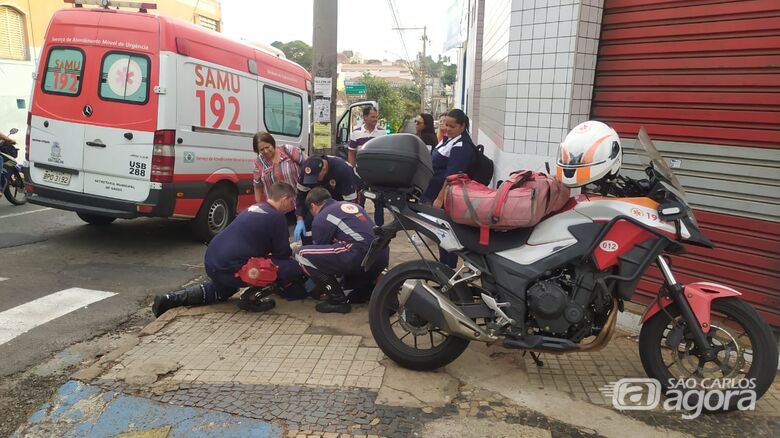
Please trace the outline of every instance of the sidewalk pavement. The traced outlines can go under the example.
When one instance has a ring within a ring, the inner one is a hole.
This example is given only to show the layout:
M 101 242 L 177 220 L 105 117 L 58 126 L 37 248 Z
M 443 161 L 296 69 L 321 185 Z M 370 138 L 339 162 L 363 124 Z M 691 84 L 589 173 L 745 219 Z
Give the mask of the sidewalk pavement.
M 239 311 L 233 301 L 212 306 L 172 309 L 116 350 L 79 372 L 17 430 L 14 437 L 295 437 L 440 437 L 463 436 L 488 437 L 615 436 L 668 436 L 733 435 L 776 436 L 780 428 L 780 386 L 776 383 L 758 403 L 755 411 L 702 416 L 694 420 L 682 420 L 680 414 L 661 411 L 617 411 L 598 389 L 623 377 L 645 377 L 639 360 L 636 336 L 620 331 L 601 352 L 542 356 L 543 368 L 520 352 L 474 342 L 453 364 L 434 372 L 415 372 L 401 368 L 384 356 L 370 335 L 366 305 L 355 306 L 350 315 L 317 314 L 312 300 L 287 302 L 277 298 L 278 306 L 265 314 Z M 417 257 L 412 246 L 403 237 L 393 241 L 391 264 Z

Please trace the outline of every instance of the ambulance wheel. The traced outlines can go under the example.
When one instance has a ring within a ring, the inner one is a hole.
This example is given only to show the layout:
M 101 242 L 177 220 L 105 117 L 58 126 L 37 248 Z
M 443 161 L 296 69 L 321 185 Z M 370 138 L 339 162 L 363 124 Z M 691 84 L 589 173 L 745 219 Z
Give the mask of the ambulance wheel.
M 209 193 L 201 207 L 199 212 L 192 224 L 196 235 L 201 241 L 208 242 L 217 234 L 229 225 L 235 217 L 237 200 L 235 194 L 230 191 L 227 187 L 221 186 L 212 189 Z
M 84 213 L 78 212 L 77 215 L 79 218 L 91 225 L 107 225 L 115 221 L 116 217 L 98 215 L 94 214 Z

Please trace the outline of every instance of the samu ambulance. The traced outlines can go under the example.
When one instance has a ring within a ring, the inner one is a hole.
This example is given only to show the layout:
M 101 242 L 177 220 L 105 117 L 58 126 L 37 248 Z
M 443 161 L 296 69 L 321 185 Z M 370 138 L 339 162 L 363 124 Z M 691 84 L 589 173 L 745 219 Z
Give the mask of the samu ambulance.
M 35 79 L 31 110 L 28 115 L 27 158 L 29 164 L 27 175 L 29 202 L 75 212 L 88 223 L 107 224 L 115 219 L 147 216 L 192 219 L 197 235 L 206 241 L 225 227 L 239 211 L 254 203 L 252 176 L 255 158 L 251 138 L 259 129 L 273 133 L 278 143 L 309 145 L 308 91 L 312 80 L 305 68 L 274 54 L 227 38 L 218 33 L 176 19 L 144 13 L 151 4 L 133 4 L 140 12 L 128 12 L 105 8 L 83 8 L 79 5 L 107 1 L 69 0 L 78 7 L 58 11 L 50 22 Z

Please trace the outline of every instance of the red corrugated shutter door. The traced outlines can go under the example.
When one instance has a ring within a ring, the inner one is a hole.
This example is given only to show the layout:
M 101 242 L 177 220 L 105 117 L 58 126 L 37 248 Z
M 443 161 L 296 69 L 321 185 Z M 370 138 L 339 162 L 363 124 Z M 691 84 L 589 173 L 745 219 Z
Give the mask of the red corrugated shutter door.
M 709 1 L 651 0 L 605 0 L 601 36 L 590 117 L 610 123 L 623 138 L 636 138 L 639 126 L 645 126 L 653 139 L 684 143 L 720 145 L 768 150 L 780 148 L 780 0 Z M 735 215 L 698 211 L 697 216 L 706 235 L 719 246 L 715 251 L 691 249 L 689 254 L 676 258 L 676 269 L 681 280 L 687 281 L 703 279 L 725 283 L 739 288 L 773 326 L 780 327 L 780 225 L 778 217 L 752 219 Z M 654 296 L 659 285 L 658 272 L 652 272 L 639 284 L 643 298 Z

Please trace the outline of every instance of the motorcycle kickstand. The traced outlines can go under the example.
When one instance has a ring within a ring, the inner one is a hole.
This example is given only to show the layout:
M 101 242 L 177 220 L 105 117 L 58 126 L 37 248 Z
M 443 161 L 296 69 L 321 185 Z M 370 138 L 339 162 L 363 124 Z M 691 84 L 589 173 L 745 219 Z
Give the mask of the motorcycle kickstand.
M 531 357 L 535 363 L 537 367 L 542 367 L 544 366 L 544 362 L 540 360 L 540 354 L 532 351 L 527 351 L 527 350 L 523 352 L 522 356 L 526 356 L 526 353 L 530 353 Z

